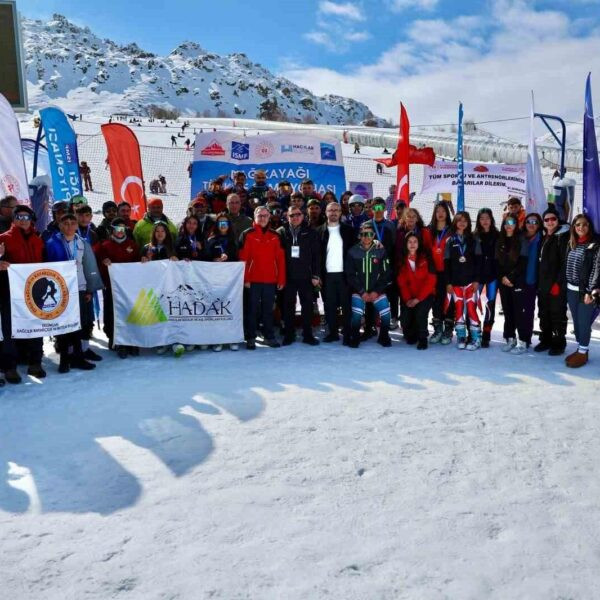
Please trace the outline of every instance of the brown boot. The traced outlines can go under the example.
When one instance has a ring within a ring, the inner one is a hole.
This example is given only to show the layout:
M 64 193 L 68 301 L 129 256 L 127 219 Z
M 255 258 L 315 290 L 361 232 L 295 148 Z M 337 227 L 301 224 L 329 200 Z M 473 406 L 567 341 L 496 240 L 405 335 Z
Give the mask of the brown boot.
M 578 353 L 578 350 L 576 350 L 576 351 L 570 354 L 565 358 L 565 362 L 567 366 L 570 366 L 570 362 L 575 358 Z
M 588 354 L 586 351 L 585 353 L 581 352 L 577 352 L 575 357 L 567 363 L 567 366 L 573 368 L 578 368 L 584 366 L 588 361 Z

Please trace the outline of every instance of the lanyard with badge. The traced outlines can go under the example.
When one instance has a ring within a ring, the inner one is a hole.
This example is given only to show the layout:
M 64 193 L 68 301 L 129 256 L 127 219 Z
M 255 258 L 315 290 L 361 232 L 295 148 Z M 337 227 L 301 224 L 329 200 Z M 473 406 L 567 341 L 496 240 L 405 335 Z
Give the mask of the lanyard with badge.
M 437 255 L 442 253 L 441 244 L 442 240 L 443 240 L 447 230 L 449 230 L 448 229 L 447 225 L 441 232 L 441 233 L 436 234 L 436 251 Z
M 466 262 L 465 252 L 467 247 L 467 244 L 465 240 L 464 242 L 460 239 L 458 235 L 454 238 L 456 239 L 458 248 L 461 255 L 459 259 L 459 262 L 464 263 Z
M 300 247 L 298 244 L 298 240 L 297 233 L 295 232 L 293 227 L 290 227 L 291 234 L 292 236 L 292 240 L 293 244 L 291 248 L 291 258 L 300 258 Z

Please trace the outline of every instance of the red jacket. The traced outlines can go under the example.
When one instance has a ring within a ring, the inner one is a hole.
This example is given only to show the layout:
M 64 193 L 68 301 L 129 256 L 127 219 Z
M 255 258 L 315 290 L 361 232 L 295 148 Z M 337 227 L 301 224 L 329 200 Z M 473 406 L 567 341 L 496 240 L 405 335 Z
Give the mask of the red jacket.
M 8 231 L 0 235 L 0 243 L 4 243 L 5 247 L 5 252 L 2 259 L 10 263 L 19 264 L 44 262 L 44 243 L 37 233 L 32 225 L 30 227 L 27 235 L 18 227 L 13 223 Z
M 407 232 L 403 229 L 398 229 L 396 233 L 396 264 L 400 264 L 404 250 L 404 241 Z M 432 239 L 431 232 L 428 227 L 423 227 L 418 232 L 421 241 L 421 245 L 429 252 L 431 253 L 433 244 Z
M 102 279 L 106 286 L 110 288 L 110 279 L 107 265 L 103 265 L 103 260 L 107 258 L 114 263 L 126 263 L 139 262 L 140 258 L 140 251 L 136 242 L 130 238 L 121 243 L 116 242 L 109 238 L 96 246 L 95 252 Z
M 280 286 L 284 286 L 286 281 L 285 256 L 280 239 L 277 233 L 269 229 L 265 231 L 258 225 L 254 224 L 253 228 L 245 231 L 242 235 L 242 244 L 239 253 L 239 259 L 246 262 L 245 268 L 244 283 L 275 283 Z
M 436 279 L 436 275 L 432 272 L 430 262 L 426 256 L 421 255 L 417 259 L 414 273 L 408 261 L 408 258 L 404 258 L 401 262 L 397 279 L 398 284 L 402 300 L 404 303 L 416 297 L 420 302 L 424 300 L 429 296 L 435 294 Z

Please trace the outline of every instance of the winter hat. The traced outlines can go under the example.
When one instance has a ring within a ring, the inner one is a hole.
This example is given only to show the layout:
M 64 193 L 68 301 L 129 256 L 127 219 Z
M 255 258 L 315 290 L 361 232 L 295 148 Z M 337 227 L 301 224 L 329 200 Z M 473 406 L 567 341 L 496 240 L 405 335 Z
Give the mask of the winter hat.
M 113 201 L 106 201 L 108 202 L 104 202 L 102 206 L 102 212 L 105 213 L 108 209 L 112 208 L 116 210 L 118 208 L 116 203 Z
M 87 205 L 88 203 L 87 199 L 82 195 L 76 195 L 71 198 L 71 204 L 72 206 L 81 205 Z
M 313 198 L 308 201 L 307 206 L 308 207 L 316 205 L 320 206 L 320 204 L 319 200 Z
M 159 198 L 153 198 L 148 201 L 148 207 L 158 207 L 163 208 L 163 203 L 161 199 Z
M 30 215 L 32 220 L 35 221 L 36 219 L 36 215 L 34 211 L 32 210 L 30 206 L 22 204 L 21 204 L 14 206 L 13 213 L 13 220 L 17 213 L 27 212 Z
M 350 205 L 355 204 L 359 204 L 363 205 L 365 204 L 365 200 L 362 195 L 356 194 L 354 194 L 349 198 L 348 203 Z
M 52 206 L 52 212 L 56 212 L 60 210 L 64 211 L 68 211 L 69 207 L 68 202 L 64 201 L 57 201 L 59 202 L 54 202 Z
M 117 226 L 125 226 L 126 228 L 126 223 L 124 219 L 119 217 L 113 220 L 110 225 L 113 228 Z

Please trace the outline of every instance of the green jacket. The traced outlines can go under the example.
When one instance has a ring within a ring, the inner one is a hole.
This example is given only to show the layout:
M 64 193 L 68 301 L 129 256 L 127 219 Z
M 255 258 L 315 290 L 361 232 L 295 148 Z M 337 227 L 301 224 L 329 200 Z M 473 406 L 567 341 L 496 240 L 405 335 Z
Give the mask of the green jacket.
M 152 220 L 148 213 L 134 226 L 133 235 L 134 239 L 140 248 L 143 248 L 146 244 L 151 243 L 152 233 L 155 222 L 160 221 L 166 223 L 174 242 L 178 232 L 177 227 L 164 215 L 155 221 Z

